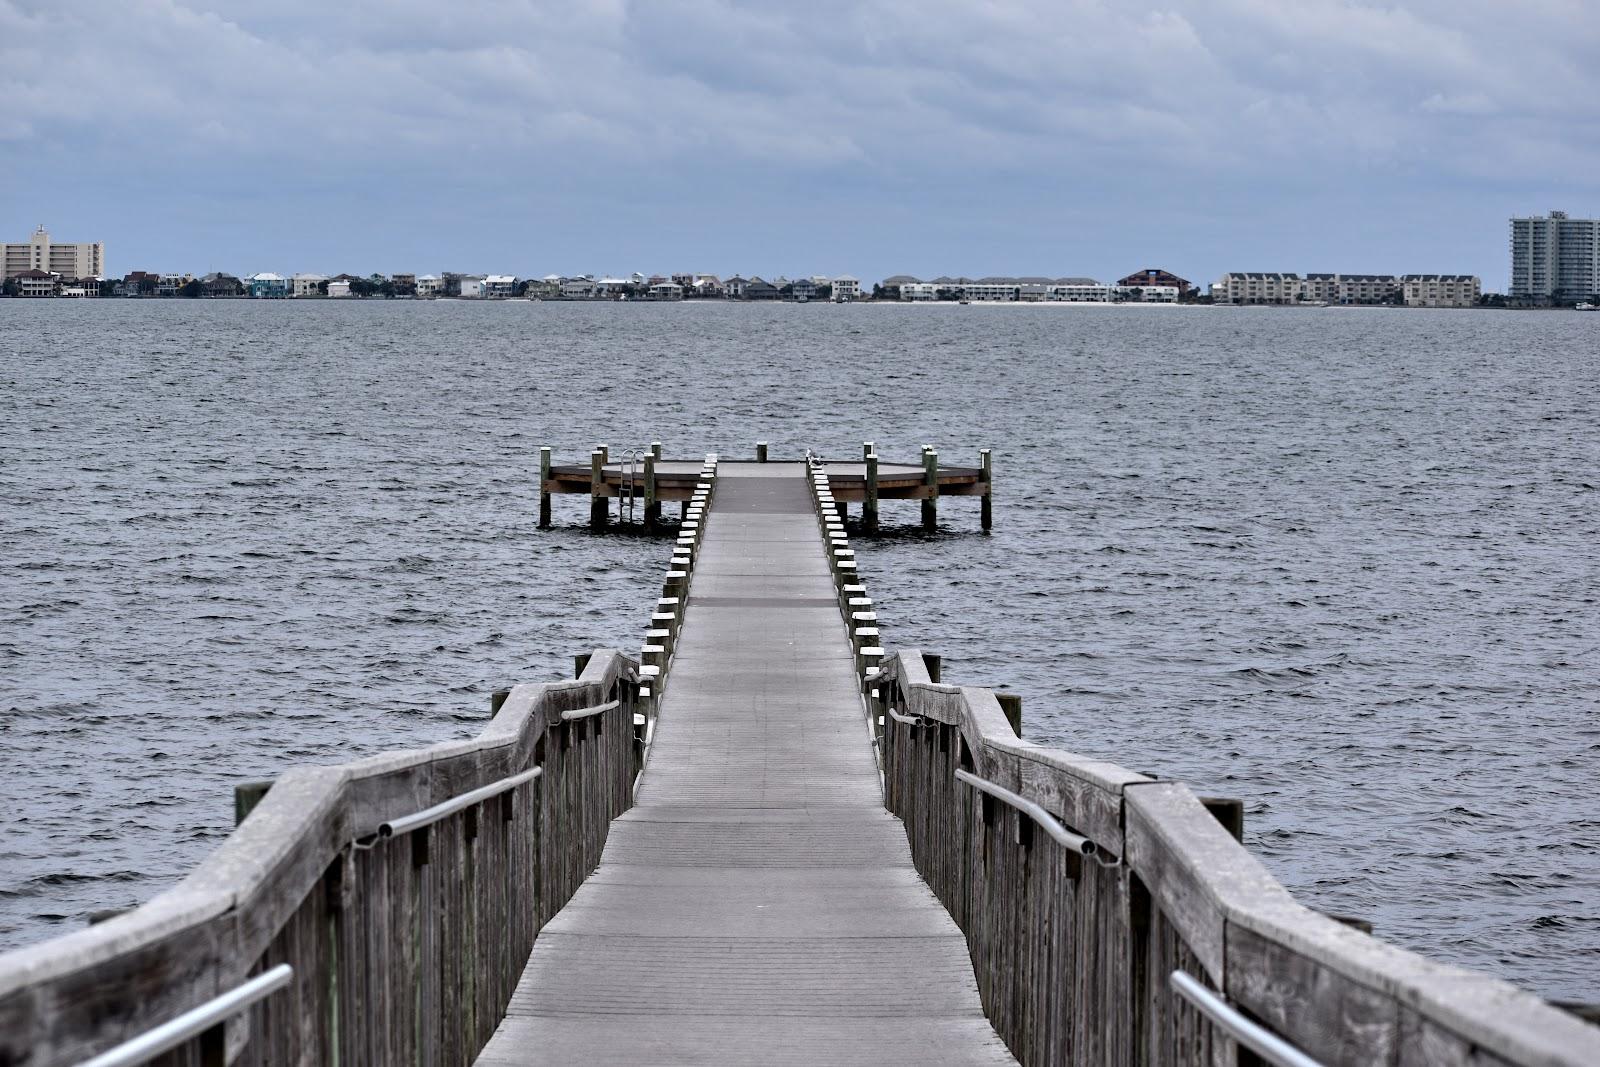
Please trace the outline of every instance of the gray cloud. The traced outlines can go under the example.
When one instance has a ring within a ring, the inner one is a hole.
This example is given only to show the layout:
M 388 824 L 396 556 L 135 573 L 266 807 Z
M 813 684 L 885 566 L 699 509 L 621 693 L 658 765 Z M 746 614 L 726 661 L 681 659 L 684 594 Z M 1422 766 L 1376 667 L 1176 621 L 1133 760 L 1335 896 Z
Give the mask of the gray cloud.
M 1509 8 L 1486 0 L 1419 0 L 1391 6 L 1339 0 L 1289 6 L 1273 0 L 1212 0 L 1155 10 L 1083 0 L 932 0 L 768 5 L 688 0 L 443 4 L 433 0 L 324 4 L 285 0 L 263 5 L 142 0 L 69 4 L 0 0 L 1 154 L 24 160 L 87 156 L 104 172 L 220 173 L 228 167 L 260 167 L 292 184 L 307 175 L 388 173 L 470 181 L 472 173 L 512 172 L 526 185 L 604 175 L 611 194 L 634 183 L 721 187 L 729 174 L 786 184 L 796 176 L 887 191 L 1026 178 L 1030 188 L 1119 200 L 1110 183 L 1159 188 L 1159 174 L 1198 190 L 1258 188 L 1261 198 L 1331 194 L 1352 180 L 1503 184 L 1550 172 L 1592 192 L 1600 178 L 1600 26 L 1577 0 L 1539 0 Z

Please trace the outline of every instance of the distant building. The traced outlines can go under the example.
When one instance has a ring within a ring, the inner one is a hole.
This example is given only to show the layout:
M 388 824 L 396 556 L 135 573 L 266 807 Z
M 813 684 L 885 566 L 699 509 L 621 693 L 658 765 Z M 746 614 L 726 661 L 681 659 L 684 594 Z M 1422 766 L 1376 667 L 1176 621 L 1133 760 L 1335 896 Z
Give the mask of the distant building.
M 208 298 L 225 298 L 238 297 L 244 293 L 244 285 L 238 278 L 224 273 L 214 272 L 200 279 L 202 296 Z
M 902 299 L 902 287 L 908 285 L 921 284 L 921 279 L 907 275 L 895 275 L 885 279 L 879 283 L 878 290 L 881 299 L 892 300 Z
M 21 297 L 32 298 L 53 298 L 59 295 L 61 287 L 61 274 L 30 268 L 9 276 L 16 279 L 18 284 L 18 293 Z
M 708 299 L 725 297 L 726 293 L 724 286 L 720 279 L 714 275 L 700 275 L 695 278 L 691 292 L 698 298 Z
M 1404 298 L 1402 279 L 1397 275 L 1381 274 L 1309 273 L 1302 279 L 1298 274 L 1235 272 L 1223 276 L 1212 287 L 1212 298 L 1216 304 L 1267 305 L 1295 305 L 1307 303 L 1323 303 L 1343 305 L 1388 305 L 1401 303 Z
M 274 273 L 265 272 L 253 276 L 248 280 L 247 287 L 250 297 L 256 299 L 287 299 L 290 294 L 290 280 Z
M 650 300 L 657 301 L 677 301 L 683 299 L 684 289 L 682 285 L 675 281 L 661 281 L 651 285 L 648 291 Z
M 1050 299 L 1059 302 L 1084 303 L 1114 303 L 1118 297 L 1118 287 L 1106 285 L 1089 278 L 1067 278 L 1057 280 L 1049 288 Z
M 968 282 L 958 286 L 958 295 L 962 298 L 975 302 L 1014 302 L 1019 299 L 1021 283 L 1016 279 L 989 277 L 973 282 Z
M 339 279 L 341 280 L 329 280 L 326 285 L 326 295 L 330 298 L 350 298 L 352 293 L 350 280 Z
M 460 280 L 459 296 L 464 299 L 483 299 L 486 295 L 486 279 L 482 277 L 463 276 Z
M 924 302 L 937 300 L 940 287 L 932 283 L 926 282 L 901 280 L 891 288 L 899 293 L 898 300 L 909 302 Z M 884 289 L 886 295 L 891 286 L 885 284 Z
M 816 297 L 818 290 L 818 285 L 811 278 L 800 278 L 790 284 L 790 294 L 796 301 L 808 301 Z
M 439 296 L 443 288 L 443 280 L 440 276 L 428 274 L 415 277 L 415 291 L 417 296 L 430 298 Z
M 1266 272 L 1231 272 L 1220 277 L 1211 289 L 1214 302 L 1220 304 L 1265 304 L 1282 305 L 1298 303 L 1303 281 L 1297 273 Z
M 483 296 L 490 299 L 507 299 L 515 296 L 517 279 L 513 276 L 499 275 L 488 275 L 483 280 Z
M 0 245 L 0 281 L 18 276 L 27 271 L 38 270 L 74 279 L 103 278 L 105 273 L 104 244 L 100 242 L 86 243 L 60 243 L 54 242 L 41 224 L 27 242 Z
M 1154 287 L 1158 289 L 1169 287 L 1176 288 L 1180 297 L 1187 296 L 1194 287 L 1190 282 L 1163 269 L 1155 268 L 1148 268 L 1129 275 L 1115 283 L 1120 287 L 1129 289 L 1136 288 L 1146 289 Z
M 724 281 L 724 290 L 727 297 L 731 299 L 743 299 L 748 282 L 745 278 L 736 275 Z
M 321 286 L 329 281 L 327 277 L 319 274 L 309 273 L 294 274 L 291 280 L 291 296 L 297 298 L 315 297 L 321 295 L 323 291 Z M 348 296 L 348 284 L 345 291 Z M 333 295 L 330 290 L 328 295 Z
M 744 298 L 751 300 L 776 300 L 781 298 L 780 287 L 757 277 L 748 280 L 744 288 Z
M 560 283 L 560 296 L 564 299 L 591 299 L 595 297 L 597 286 L 594 278 L 584 277 L 563 278 Z
M 1180 292 L 1177 286 L 1165 285 L 1145 285 L 1123 286 L 1119 285 L 1114 287 L 1119 300 L 1126 302 L 1158 303 L 1175 304 L 1179 301 Z
M 1600 219 L 1575 219 L 1560 211 L 1551 211 L 1547 217 L 1511 218 L 1511 274 L 1508 296 L 1535 303 L 1567 303 L 1588 300 L 1600 293 Z
M 861 284 L 859 279 L 848 275 L 841 275 L 832 280 L 831 299 L 837 302 L 853 301 L 861 298 Z
M 1405 305 L 1412 307 L 1470 307 L 1476 305 L 1481 294 L 1481 285 L 1479 277 L 1464 275 L 1408 274 L 1402 279 Z

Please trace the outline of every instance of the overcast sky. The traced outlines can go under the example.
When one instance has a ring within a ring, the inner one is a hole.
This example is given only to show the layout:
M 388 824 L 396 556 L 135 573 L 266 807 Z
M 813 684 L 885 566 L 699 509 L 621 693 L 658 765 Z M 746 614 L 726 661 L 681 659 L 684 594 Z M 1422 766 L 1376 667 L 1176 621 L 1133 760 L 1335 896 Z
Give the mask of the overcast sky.
M 1600 215 L 1600 7 L 1591 0 L 1425 0 L 1388 4 L 1332 0 L 1207 0 L 1121 4 L 1064 0 L 810 0 L 800 3 L 639 0 L 184 3 L 161 0 L 0 0 L 0 235 L 20 241 L 41 221 L 61 240 L 105 240 L 109 270 L 393 272 L 832 274 L 1088 274 L 1107 280 L 1152 265 L 1207 283 L 1224 270 L 1471 272 L 1505 288 L 1508 216 L 1557 209 Z

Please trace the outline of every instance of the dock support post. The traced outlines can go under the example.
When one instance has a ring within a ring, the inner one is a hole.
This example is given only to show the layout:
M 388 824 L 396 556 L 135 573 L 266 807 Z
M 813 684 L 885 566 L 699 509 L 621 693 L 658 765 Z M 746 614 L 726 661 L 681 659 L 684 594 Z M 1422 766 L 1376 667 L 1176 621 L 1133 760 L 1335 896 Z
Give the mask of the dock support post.
M 663 446 L 661 442 L 656 441 L 651 443 L 650 450 L 651 454 L 658 463 L 663 459 Z
M 843 522 L 848 523 L 849 518 L 848 505 L 845 501 L 835 501 L 835 508 L 839 518 Z
M 644 473 L 644 504 L 643 521 L 646 531 L 654 532 L 659 525 L 660 505 L 657 494 L 656 473 L 657 458 L 653 452 L 643 458 Z
M 537 528 L 548 529 L 552 526 L 551 497 L 548 486 L 551 477 L 552 459 L 552 449 L 547 446 L 540 448 L 539 520 Z
M 923 458 L 925 495 L 922 502 L 922 524 L 924 529 L 931 532 L 937 530 L 938 470 L 937 452 L 929 445 L 924 447 Z
M 980 483 L 982 487 L 981 502 L 981 527 L 984 532 L 989 532 L 992 527 L 992 460 L 991 449 L 980 449 Z
M 870 441 L 866 442 L 863 442 L 863 460 L 872 455 L 875 454 L 875 443 Z
M 871 534 L 877 533 L 879 528 L 879 458 L 874 452 L 869 452 L 865 457 L 865 496 L 862 515 L 862 524 L 864 532 Z
M 1008 721 L 1019 738 L 1022 736 L 1022 698 L 1019 694 L 1003 692 L 996 692 L 995 696 Z
M 768 456 L 768 444 L 764 441 L 758 441 L 756 444 L 756 461 L 759 463 L 766 463 Z
M 591 504 L 590 527 L 597 530 L 605 528 L 609 520 L 609 505 L 604 492 L 604 469 L 606 461 L 606 453 L 603 447 L 594 450 L 591 455 Z

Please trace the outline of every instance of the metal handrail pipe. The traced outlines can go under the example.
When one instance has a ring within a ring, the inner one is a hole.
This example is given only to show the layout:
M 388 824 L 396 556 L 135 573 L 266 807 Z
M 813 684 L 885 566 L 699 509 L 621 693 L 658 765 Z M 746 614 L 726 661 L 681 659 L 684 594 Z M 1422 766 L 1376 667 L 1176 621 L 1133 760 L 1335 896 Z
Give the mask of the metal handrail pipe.
M 893 721 L 898 722 L 905 725 L 919 727 L 927 725 L 928 720 L 921 716 L 908 716 L 900 714 L 891 707 L 885 709 L 887 713 Z
M 285 962 L 141 1035 L 83 1062 L 79 1067 L 136 1067 L 200 1035 L 288 984 L 293 976 L 293 967 Z
M 610 704 L 596 704 L 592 707 L 579 707 L 568 712 L 562 712 L 562 723 L 569 723 L 580 718 L 588 718 L 592 715 L 599 715 L 604 712 L 614 712 L 619 706 L 619 701 L 611 701 Z
M 1036 803 L 993 782 L 958 768 L 955 772 L 956 778 L 1006 803 L 1026 815 L 1061 846 L 1090 857 L 1096 853 L 1097 847 L 1093 841 L 1069 831 L 1053 816 Z
M 468 792 L 413 814 L 385 822 L 378 827 L 377 835 L 381 840 L 422 828 L 483 801 L 515 788 L 542 775 L 542 767 L 535 767 L 528 770 Z
M 1277 1067 L 1323 1067 L 1322 1063 L 1271 1031 L 1251 1020 L 1191 975 L 1181 970 L 1173 970 L 1169 980 L 1171 988 L 1237 1041 Z

